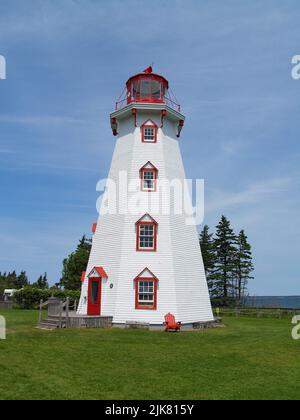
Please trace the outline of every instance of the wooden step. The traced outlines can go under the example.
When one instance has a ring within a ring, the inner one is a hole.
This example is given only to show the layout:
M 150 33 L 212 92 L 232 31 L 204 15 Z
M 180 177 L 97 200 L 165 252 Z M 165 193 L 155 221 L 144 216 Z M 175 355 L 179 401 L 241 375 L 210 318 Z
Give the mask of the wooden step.
M 55 321 L 59 322 L 61 318 L 62 322 L 63 321 L 67 320 L 66 319 L 65 315 L 64 317 L 63 315 L 60 319 L 60 316 L 49 316 L 48 314 L 47 320 L 51 320 L 57 322 Z
M 54 329 L 60 328 L 60 320 L 58 319 L 54 319 L 54 317 L 50 317 L 48 318 L 43 320 L 39 323 L 38 328 L 43 329 L 53 330 Z M 62 328 L 65 328 L 65 323 L 63 319 L 62 322 Z
M 44 323 L 46 323 L 59 325 L 60 323 L 60 321 L 58 320 L 50 319 L 48 318 L 41 321 Z
M 56 325 L 47 324 L 42 322 L 35 328 L 47 330 L 54 330 L 60 328 Z
M 80 316 L 75 314 L 75 312 L 70 314 L 68 320 L 64 313 L 60 318 L 60 315 L 53 315 L 47 316 L 47 318 L 42 320 L 39 324 L 37 328 L 46 329 L 54 329 L 62 327 L 63 328 L 108 328 L 112 327 L 113 317 L 109 316 L 90 316 L 84 315 Z

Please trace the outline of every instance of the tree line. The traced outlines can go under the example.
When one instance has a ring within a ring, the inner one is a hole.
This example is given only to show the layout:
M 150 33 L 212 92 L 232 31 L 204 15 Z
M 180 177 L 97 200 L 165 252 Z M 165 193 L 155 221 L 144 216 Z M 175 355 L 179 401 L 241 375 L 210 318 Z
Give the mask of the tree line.
M 68 257 L 63 260 L 63 266 L 61 279 L 53 286 L 51 288 L 53 294 L 57 289 L 74 290 L 81 290 L 81 274 L 86 268 L 88 261 L 91 248 L 91 240 L 85 236 L 83 236 L 74 252 L 71 253 Z M 49 290 L 49 282 L 47 276 L 47 272 L 40 276 L 36 281 L 32 283 L 29 280 L 26 271 L 22 271 L 18 275 L 15 270 L 14 272 L 2 273 L 0 271 L 0 300 L 2 297 L 5 289 L 12 289 L 19 290 L 25 288 L 45 290 Z
M 252 250 L 244 230 L 241 230 L 237 235 L 232 228 L 230 221 L 224 215 L 216 227 L 215 234 L 211 233 L 209 226 L 205 225 L 199 236 L 199 241 L 202 252 L 203 260 L 210 293 L 213 302 L 226 305 L 232 302 L 240 302 L 246 296 L 249 279 L 253 279 L 252 274 L 254 267 L 252 259 Z
M 223 215 L 216 228 L 215 233 L 211 233 L 209 228 L 206 224 L 200 234 L 199 239 L 209 290 L 213 303 L 220 305 L 226 305 L 232 302 L 240 302 L 247 293 L 248 281 L 253 278 L 251 275 L 254 269 L 251 248 L 244 230 L 241 230 L 237 236 L 232 228 L 230 221 Z M 76 248 L 68 257 L 63 260 L 63 264 L 62 275 L 60 279 L 51 289 L 56 290 L 81 290 L 81 273 L 86 270 L 91 249 L 92 240 L 83 235 Z M 12 273 L 0 273 L 0 298 L 3 293 L 4 289 L 17 289 L 28 288 L 45 290 L 49 290 L 49 284 L 46 273 L 38 278 L 36 282 L 30 283 L 24 270 L 18 276 L 14 270 Z
M 31 284 L 25 271 L 21 271 L 18 275 L 15 271 L 7 273 L 0 273 L 0 301 L 3 297 L 4 289 L 13 289 L 18 291 L 14 296 L 15 301 L 21 308 L 37 308 L 41 300 L 46 301 L 51 295 L 62 299 L 71 298 L 71 301 L 79 300 L 81 285 L 81 273 L 86 270 L 91 248 L 91 239 L 83 236 L 74 252 L 73 252 L 66 258 L 63 261 L 62 277 L 56 284 L 50 287 L 46 273 L 40 276 L 35 282 Z
M 41 289 L 45 289 L 49 288 L 47 276 L 47 272 L 43 275 L 39 276 L 36 282 L 30 284 L 26 271 L 22 271 L 18 274 L 14 271 L 7 273 L 6 272 L 2 273 L 0 271 L 0 298 L 3 294 L 5 289 L 13 289 L 18 290 L 29 286 Z

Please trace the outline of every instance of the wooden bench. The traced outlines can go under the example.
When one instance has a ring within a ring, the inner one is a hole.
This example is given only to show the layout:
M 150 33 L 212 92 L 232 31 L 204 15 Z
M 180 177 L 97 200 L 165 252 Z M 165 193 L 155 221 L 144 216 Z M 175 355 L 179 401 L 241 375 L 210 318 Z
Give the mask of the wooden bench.
M 125 326 L 125 328 L 138 329 L 148 329 L 150 328 L 150 324 L 145 322 L 131 321 L 126 321 Z

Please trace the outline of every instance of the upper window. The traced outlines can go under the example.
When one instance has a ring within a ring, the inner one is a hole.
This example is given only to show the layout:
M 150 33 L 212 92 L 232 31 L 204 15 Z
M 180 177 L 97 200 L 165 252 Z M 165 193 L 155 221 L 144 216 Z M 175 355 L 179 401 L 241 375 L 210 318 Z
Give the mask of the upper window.
M 142 125 L 141 129 L 142 131 L 142 142 L 152 143 L 156 143 L 157 141 L 157 126 L 150 120 L 148 121 Z
M 135 309 L 149 309 L 153 310 L 157 309 L 157 284 L 158 280 L 151 271 L 146 268 L 141 274 L 139 274 L 135 280 L 136 282 L 136 288 Z
M 144 191 L 152 192 L 156 191 L 156 184 L 158 171 L 151 162 L 147 162 L 147 164 L 142 167 L 140 171 L 141 185 L 141 190 Z
M 137 285 L 138 291 L 137 289 L 138 299 L 138 308 L 144 308 L 150 307 L 152 309 L 154 305 L 154 292 L 155 282 L 152 280 L 141 280 L 141 279 L 137 281 Z
M 144 136 L 143 140 L 147 142 L 154 142 L 155 140 L 155 127 L 149 127 L 145 126 L 144 129 Z
M 137 242 L 136 247 L 137 251 L 156 251 L 157 247 L 157 222 L 147 214 L 137 222 L 136 225 Z

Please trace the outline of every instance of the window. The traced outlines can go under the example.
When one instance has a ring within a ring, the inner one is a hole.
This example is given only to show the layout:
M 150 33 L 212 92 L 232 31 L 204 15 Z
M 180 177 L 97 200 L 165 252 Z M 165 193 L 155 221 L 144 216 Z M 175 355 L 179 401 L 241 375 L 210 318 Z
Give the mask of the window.
M 149 121 L 143 125 L 142 126 L 142 142 L 152 143 L 156 143 L 157 141 L 157 126 L 151 121 Z
M 98 303 L 99 291 L 99 280 L 93 280 L 91 281 L 90 294 L 90 301 L 92 304 L 96 304 Z
M 155 128 L 153 127 L 144 127 L 144 141 L 150 142 L 154 142 L 155 140 Z
M 139 248 L 144 249 L 154 249 L 154 242 L 155 238 L 154 237 L 155 229 L 155 225 L 153 224 L 140 224 L 139 227 Z
M 152 280 L 143 280 L 141 279 L 137 281 L 138 295 L 138 304 L 138 308 L 145 308 L 143 309 L 149 308 L 153 309 L 154 307 L 155 296 L 154 295 L 155 282 Z
M 157 245 L 157 223 L 148 215 L 146 215 L 136 223 L 137 239 L 137 243 L 136 247 L 137 251 L 156 251 Z M 147 221 L 150 219 L 152 221 Z
M 150 163 L 152 162 L 148 162 L 140 171 L 141 185 L 141 190 L 144 191 L 152 192 L 156 191 L 156 185 L 158 170 Z
M 139 80 L 139 79 L 132 82 L 131 89 L 129 87 L 129 91 L 133 100 L 144 101 L 146 102 L 154 100 L 155 101 L 161 101 L 163 98 L 163 93 L 166 88 L 162 82 L 157 80 L 149 80 L 145 79 Z
M 153 191 L 155 188 L 155 171 L 151 170 L 144 170 L 143 173 L 143 190 Z
M 147 268 L 135 279 L 136 283 L 136 292 L 135 305 L 136 309 L 150 309 L 154 310 L 157 309 L 157 284 L 158 280 Z

